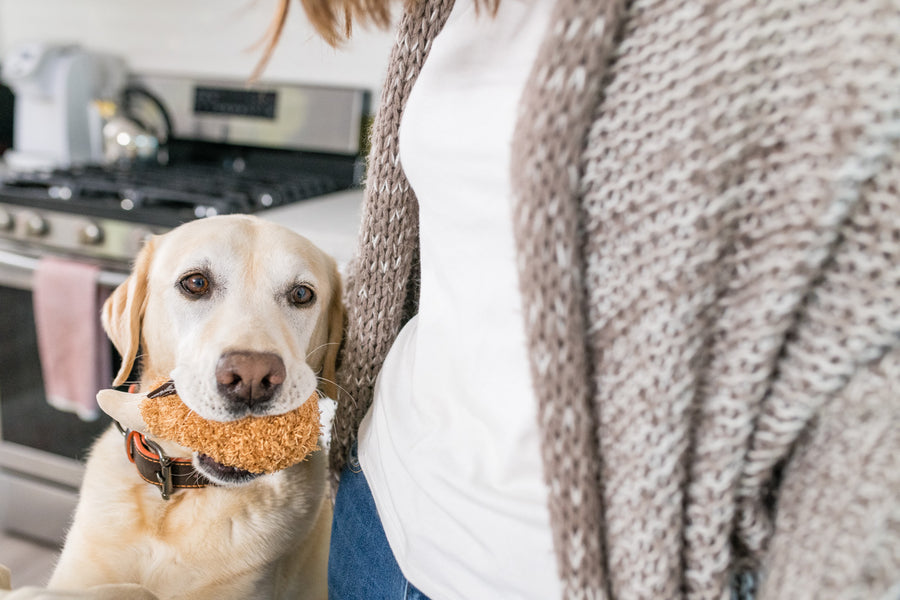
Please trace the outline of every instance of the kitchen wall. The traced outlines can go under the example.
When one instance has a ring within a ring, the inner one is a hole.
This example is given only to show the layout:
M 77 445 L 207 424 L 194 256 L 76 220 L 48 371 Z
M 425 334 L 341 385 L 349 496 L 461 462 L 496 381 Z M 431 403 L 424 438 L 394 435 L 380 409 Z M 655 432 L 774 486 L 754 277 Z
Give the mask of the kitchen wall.
M 261 54 L 262 47 L 256 44 L 264 37 L 278 2 L 271 0 L 0 0 L 0 59 L 13 46 L 24 41 L 41 40 L 81 45 L 122 55 L 134 71 L 243 79 L 249 76 Z M 292 0 L 291 11 L 280 43 L 263 78 L 268 80 L 362 87 L 371 88 L 375 102 L 383 80 L 393 33 L 355 27 L 353 41 L 336 50 L 318 39 L 307 22 L 299 2 Z

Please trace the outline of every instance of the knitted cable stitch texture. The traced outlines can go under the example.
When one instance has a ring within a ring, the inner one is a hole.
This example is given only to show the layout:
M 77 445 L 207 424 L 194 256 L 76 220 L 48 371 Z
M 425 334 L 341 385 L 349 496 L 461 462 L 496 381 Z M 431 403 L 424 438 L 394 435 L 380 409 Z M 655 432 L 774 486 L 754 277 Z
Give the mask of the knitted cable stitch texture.
M 758 573 L 760 598 L 888 598 L 900 588 L 900 150 L 900 8 L 891 1 L 559 0 L 522 101 L 513 148 L 514 226 L 551 518 L 565 598 L 726 598 L 737 574 Z M 407 93 L 452 2 L 417 2 L 403 21 L 373 142 L 363 229 L 346 299 L 351 316 L 339 379 L 343 388 L 335 424 L 332 467 L 339 469 L 372 396 L 374 377 L 416 298 L 417 208 L 396 155 L 397 128 Z

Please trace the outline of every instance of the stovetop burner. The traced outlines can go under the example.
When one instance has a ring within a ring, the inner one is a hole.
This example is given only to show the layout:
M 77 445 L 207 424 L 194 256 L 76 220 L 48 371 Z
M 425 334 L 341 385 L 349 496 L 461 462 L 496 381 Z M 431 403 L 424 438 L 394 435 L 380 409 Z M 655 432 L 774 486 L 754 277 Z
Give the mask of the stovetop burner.
M 45 172 L 18 173 L 0 180 L 0 195 L 5 201 L 43 209 L 77 213 L 96 217 L 111 218 L 162 226 L 175 226 L 189 220 L 222 214 L 257 212 L 346 188 L 350 183 L 336 175 L 320 172 L 306 172 L 284 168 L 247 167 L 239 161 L 230 163 L 230 167 L 195 164 L 173 165 L 137 164 L 117 166 L 82 166 Z

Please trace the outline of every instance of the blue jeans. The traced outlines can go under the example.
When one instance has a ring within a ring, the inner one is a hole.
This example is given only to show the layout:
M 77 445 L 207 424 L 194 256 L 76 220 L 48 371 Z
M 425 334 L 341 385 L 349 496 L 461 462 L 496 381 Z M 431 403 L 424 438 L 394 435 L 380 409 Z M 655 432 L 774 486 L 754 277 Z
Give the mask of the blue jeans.
M 379 518 L 371 492 L 354 452 L 349 465 L 342 472 L 335 503 L 328 570 L 329 600 L 429 600 L 426 596 L 413 586 L 402 573 L 390 548 Z

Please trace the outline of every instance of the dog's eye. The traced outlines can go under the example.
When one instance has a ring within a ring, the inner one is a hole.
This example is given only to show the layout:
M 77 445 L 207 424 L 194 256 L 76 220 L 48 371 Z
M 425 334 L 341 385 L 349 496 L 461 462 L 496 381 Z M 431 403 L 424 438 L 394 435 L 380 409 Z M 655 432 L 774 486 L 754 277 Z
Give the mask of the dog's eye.
M 293 287 L 289 293 L 289 301 L 296 306 L 301 306 L 310 304 L 314 300 L 315 295 L 312 289 L 306 285 L 298 285 Z
M 208 278 L 204 275 L 200 273 L 193 273 L 183 278 L 180 282 L 182 289 L 188 294 L 194 296 L 200 296 L 205 294 L 208 292 L 210 285 Z

